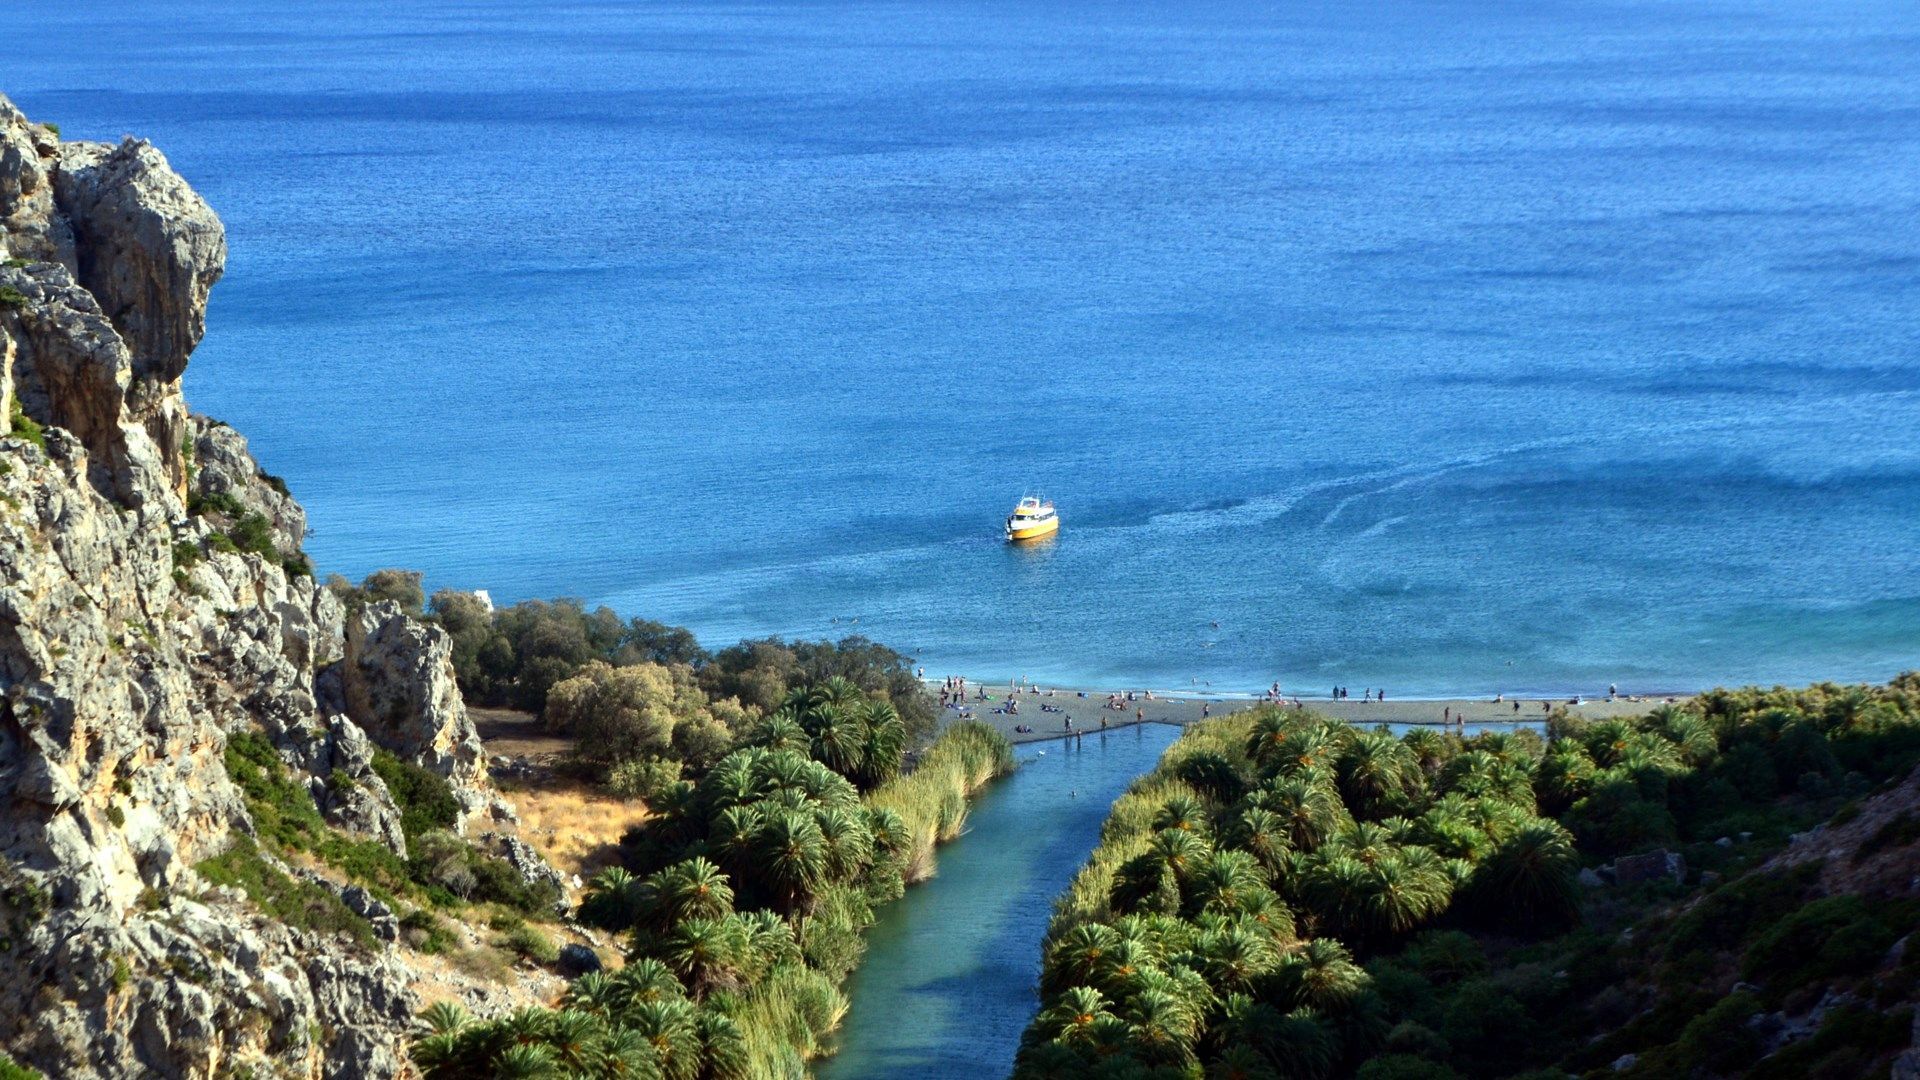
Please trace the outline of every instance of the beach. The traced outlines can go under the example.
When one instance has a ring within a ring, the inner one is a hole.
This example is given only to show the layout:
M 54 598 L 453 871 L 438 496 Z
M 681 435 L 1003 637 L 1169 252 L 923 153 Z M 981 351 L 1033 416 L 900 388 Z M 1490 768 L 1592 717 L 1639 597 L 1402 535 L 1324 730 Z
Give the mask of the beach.
M 1050 689 L 1017 693 L 1018 713 L 994 712 L 1008 699 L 1008 684 L 989 685 L 989 699 L 969 698 L 966 710 L 941 708 L 941 727 L 965 718 L 988 723 L 1017 743 L 1056 739 L 1100 729 L 1103 718 L 1109 730 L 1142 722 L 1184 726 L 1209 716 L 1216 717 L 1257 706 L 1261 700 L 1240 696 L 1190 694 L 1142 696 L 1138 691 L 1122 710 L 1104 707 L 1113 694 L 1125 698 L 1126 691 Z M 1446 725 L 1463 721 L 1467 727 L 1537 723 L 1548 715 L 1547 705 L 1566 708 L 1571 714 L 1588 719 L 1640 715 L 1666 703 L 1685 700 L 1687 693 L 1583 698 L 1574 705 L 1574 695 L 1496 700 L 1489 698 L 1416 699 L 1375 701 L 1303 697 L 1298 702 L 1305 710 L 1358 725 L 1389 724 Z M 938 680 L 927 683 L 937 698 L 942 685 Z M 968 681 L 968 694 L 977 695 L 976 683 Z M 1285 707 L 1294 708 L 1294 699 L 1288 698 Z

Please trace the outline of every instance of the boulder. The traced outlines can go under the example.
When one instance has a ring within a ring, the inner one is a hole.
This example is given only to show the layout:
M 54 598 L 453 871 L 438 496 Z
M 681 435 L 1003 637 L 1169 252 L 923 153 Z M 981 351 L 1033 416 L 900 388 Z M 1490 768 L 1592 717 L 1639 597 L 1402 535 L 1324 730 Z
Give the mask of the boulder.
M 1657 849 L 1653 851 L 1617 859 L 1613 865 L 1614 876 L 1617 883 L 1623 886 L 1654 880 L 1664 877 L 1681 883 L 1685 876 L 1685 859 L 1680 853 Z

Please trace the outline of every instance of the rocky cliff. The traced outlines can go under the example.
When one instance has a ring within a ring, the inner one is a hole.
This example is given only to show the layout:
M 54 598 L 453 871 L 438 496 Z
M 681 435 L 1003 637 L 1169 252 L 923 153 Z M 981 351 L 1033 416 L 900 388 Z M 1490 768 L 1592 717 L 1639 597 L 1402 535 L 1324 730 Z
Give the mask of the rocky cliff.
M 204 331 L 208 293 L 222 274 L 226 242 L 220 221 L 151 144 L 65 142 L 0 98 L 0 415 L 12 418 L 0 436 L 0 1048 L 53 1076 L 392 1076 L 404 1071 L 403 1038 L 416 1007 L 405 950 L 269 918 L 244 888 L 211 884 L 198 868 L 249 840 L 257 827 L 225 761 L 230 737 L 260 732 L 335 828 L 406 855 L 400 811 L 372 762 L 377 747 L 446 778 L 460 805 L 461 824 L 512 816 L 487 787 L 480 745 L 455 690 L 445 635 L 383 604 L 352 614 L 313 580 L 301 550 L 306 518 L 279 482 L 259 469 L 239 433 L 187 411 L 180 379 Z M 334 888 L 326 875 L 287 864 L 261 844 L 262 875 Z

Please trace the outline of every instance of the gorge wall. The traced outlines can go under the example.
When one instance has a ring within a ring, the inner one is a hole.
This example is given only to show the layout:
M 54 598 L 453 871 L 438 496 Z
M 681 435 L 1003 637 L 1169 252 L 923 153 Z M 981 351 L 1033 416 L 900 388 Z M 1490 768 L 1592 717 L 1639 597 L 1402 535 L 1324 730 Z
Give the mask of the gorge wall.
M 261 471 L 238 432 L 189 412 L 180 384 L 227 253 L 222 223 L 149 143 L 64 142 L 0 97 L 0 414 L 12 419 L 0 436 L 0 1049 L 52 1076 L 210 1076 L 230 1073 L 383 1078 L 405 1069 L 402 1045 L 417 1006 L 405 950 L 292 927 L 263 915 L 240 889 L 210 885 L 195 868 L 256 828 L 222 758 L 231 735 L 260 731 L 335 827 L 406 855 L 399 809 L 371 763 L 376 746 L 448 779 L 468 833 L 505 827 L 513 811 L 488 788 L 480 744 L 456 691 L 445 634 L 381 603 L 351 615 L 313 579 L 301 549 L 306 518 L 278 481 Z M 322 876 L 267 855 L 279 871 L 332 887 Z

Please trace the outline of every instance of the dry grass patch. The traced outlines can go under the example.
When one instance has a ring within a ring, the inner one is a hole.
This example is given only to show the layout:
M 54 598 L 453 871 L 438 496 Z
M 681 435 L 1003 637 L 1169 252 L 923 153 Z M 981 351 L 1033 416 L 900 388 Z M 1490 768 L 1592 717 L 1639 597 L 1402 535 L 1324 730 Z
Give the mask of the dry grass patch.
M 599 870 L 618 864 L 618 845 L 624 834 L 650 817 L 644 802 L 620 800 L 579 782 L 556 779 L 547 784 L 505 791 L 520 815 L 519 835 L 538 849 L 558 870 L 588 878 Z

